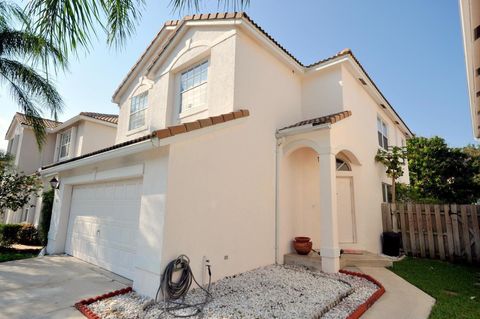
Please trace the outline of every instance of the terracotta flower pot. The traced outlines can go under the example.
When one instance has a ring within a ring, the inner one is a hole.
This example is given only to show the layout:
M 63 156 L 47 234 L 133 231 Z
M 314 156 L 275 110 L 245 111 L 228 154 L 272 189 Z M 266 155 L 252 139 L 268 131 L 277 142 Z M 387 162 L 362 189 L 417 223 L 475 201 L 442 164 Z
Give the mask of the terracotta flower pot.
M 295 239 L 293 242 L 294 249 L 295 249 L 298 254 L 303 255 L 308 255 L 312 249 L 312 243 L 310 238 L 308 237 L 295 237 Z

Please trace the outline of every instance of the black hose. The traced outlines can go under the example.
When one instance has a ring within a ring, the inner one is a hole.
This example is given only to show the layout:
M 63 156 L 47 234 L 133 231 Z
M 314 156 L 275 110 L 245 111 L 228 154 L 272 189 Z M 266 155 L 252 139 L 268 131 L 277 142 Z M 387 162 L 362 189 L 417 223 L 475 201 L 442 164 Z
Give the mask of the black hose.
M 209 280 L 207 289 L 203 288 L 196 280 L 189 264 L 190 262 L 189 258 L 185 255 L 181 255 L 177 258 L 169 262 L 165 268 L 159 287 L 156 294 L 155 301 L 158 302 L 158 296 L 161 290 L 162 291 L 164 306 L 164 311 L 175 317 L 179 317 L 183 318 L 190 317 L 200 314 L 205 306 L 211 299 L 210 287 L 211 285 L 211 272 L 210 265 L 207 265 Z M 184 300 L 192 284 L 193 280 L 199 288 L 203 290 L 206 294 L 205 300 L 199 303 L 193 304 L 186 303 Z M 184 309 L 192 309 L 193 312 L 188 314 L 182 315 L 174 313 L 175 312 Z M 176 281 L 173 280 L 173 276 L 176 271 L 181 271 L 180 278 Z M 182 301 L 178 301 L 181 297 Z

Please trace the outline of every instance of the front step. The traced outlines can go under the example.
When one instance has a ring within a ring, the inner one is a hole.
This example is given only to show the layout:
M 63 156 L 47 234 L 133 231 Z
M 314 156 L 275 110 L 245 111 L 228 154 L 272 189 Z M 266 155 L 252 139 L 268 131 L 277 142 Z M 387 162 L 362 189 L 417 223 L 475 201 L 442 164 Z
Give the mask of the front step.
M 292 253 L 284 255 L 284 264 L 286 265 L 290 265 L 303 266 L 310 270 L 315 271 L 322 271 L 321 258 L 318 254 L 312 253 L 308 255 L 300 255 L 295 253 Z
M 340 258 L 340 268 L 353 267 L 391 267 L 396 258 L 387 257 L 368 252 L 362 252 L 359 254 L 342 254 Z M 303 266 L 313 271 L 322 271 L 321 257 L 317 254 L 312 252 L 308 255 L 299 255 L 295 253 L 291 253 L 284 255 L 284 264 L 291 265 Z
M 386 257 L 367 253 L 364 255 L 353 255 L 343 254 L 340 259 L 340 264 L 341 268 L 352 267 L 391 267 L 393 264 L 393 260 Z

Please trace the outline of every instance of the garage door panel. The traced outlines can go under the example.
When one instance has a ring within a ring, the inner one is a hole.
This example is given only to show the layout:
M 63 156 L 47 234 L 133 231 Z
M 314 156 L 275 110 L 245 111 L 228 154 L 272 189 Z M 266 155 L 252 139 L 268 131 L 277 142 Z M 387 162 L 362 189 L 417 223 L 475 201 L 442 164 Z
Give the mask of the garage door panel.
M 73 188 L 66 248 L 67 253 L 131 279 L 133 275 L 133 263 L 135 259 L 136 243 L 142 186 L 141 180 L 129 180 L 106 183 L 76 186 Z

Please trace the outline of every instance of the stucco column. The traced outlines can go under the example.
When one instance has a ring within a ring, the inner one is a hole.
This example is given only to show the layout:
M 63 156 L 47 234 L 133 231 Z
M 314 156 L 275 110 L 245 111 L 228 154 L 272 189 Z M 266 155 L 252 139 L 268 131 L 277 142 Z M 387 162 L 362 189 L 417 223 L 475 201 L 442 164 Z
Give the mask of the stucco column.
M 322 269 L 324 272 L 333 273 L 338 272 L 340 268 L 340 251 L 338 239 L 338 223 L 337 212 L 336 189 L 336 166 L 335 155 L 328 151 L 319 155 L 320 183 L 320 197 L 321 231 L 320 237 L 321 239 L 321 246 L 320 251 L 322 259 Z
M 48 235 L 47 254 L 57 254 L 65 252 L 65 244 L 67 233 L 68 224 L 70 209 L 70 204 L 72 192 L 72 186 L 64 184 L 60 180 L 60 189 L 55 190 L 51 221 Z

